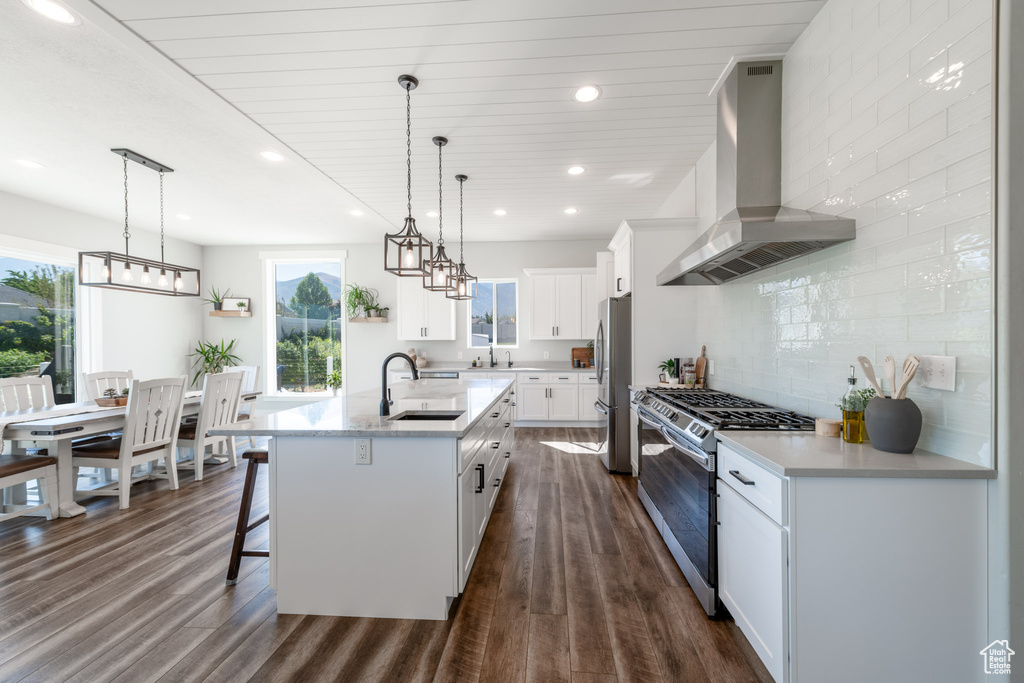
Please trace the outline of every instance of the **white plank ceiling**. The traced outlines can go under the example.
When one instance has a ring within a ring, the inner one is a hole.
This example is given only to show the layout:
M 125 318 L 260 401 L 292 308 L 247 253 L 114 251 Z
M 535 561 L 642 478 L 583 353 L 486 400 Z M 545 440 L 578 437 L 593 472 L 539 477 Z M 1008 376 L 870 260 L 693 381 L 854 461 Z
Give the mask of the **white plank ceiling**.
M 604 0 L 414 0 L 375 2 L 364 0 L 92 0 L 97 5 L 277 139 L 313 165 L 387 223 L 399 226 L 405 213 L 404 93 L 395 80 L 404 72 L 421 79 L 413 94 L 413 213 L 429 237 L 436 236 L 436 221 L 424 215 L 437 209 L 437 151 L 429 139 L 440 134 L 452 140 L 445 150 L 445 226 L 457 227 L 457 173 L 466 173 L 467 240 L 535 240 L 610 236 L 623 217 L 649 217 L 662 204 L 714 138 L 715 105 L 708 93 L 733 55 L 784 53 L 825 2 L 820 1 Z M 587 83 L 600 86 L 603 97 L 587 105 L 573 100 L 574 89 Z M 578 163 L 588 172 L 570 177 L 565 169 Z M 566 207 L 578 207 L 577 215 L 565 215 Z

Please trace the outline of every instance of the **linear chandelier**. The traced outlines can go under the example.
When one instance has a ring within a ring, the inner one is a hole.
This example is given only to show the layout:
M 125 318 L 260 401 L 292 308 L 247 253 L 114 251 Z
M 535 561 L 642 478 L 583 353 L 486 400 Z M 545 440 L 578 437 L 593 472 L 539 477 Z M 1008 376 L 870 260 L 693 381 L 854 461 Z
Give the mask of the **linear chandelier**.
M 384 246 L 385 251 L 384 270 L 398 276 L 407 277 L 430 277 L 428 265 L 433 258 L 433 245 L 417 230 L 411 207 L 411 91 L 418 86 L 418 80 L 410 75 L 401 75 L 397 81 L 406 92 L 406 104 L 407 124 L 406 128 L 407 146 L 407 214 L 402 232 L 385 235 Z
M 164 259 L 164 199 L 163 186 L 164 174 L 173 172 L 172 168 L 124 148 L 110 150 L 122 157 L 124 180 L 124 230 L 125 248 L 124 253 L 109 251 L 88 251 L 79 253 L 79 285 L 86 286 L 140 292 L 170 296 L 197 297 L 200 292 L 200 271 L 195 268 L 168 263 Z M 130 238 L 128 192 L 128 160 L 158 171 L 160 178 L 160 261 L 129 255 Z

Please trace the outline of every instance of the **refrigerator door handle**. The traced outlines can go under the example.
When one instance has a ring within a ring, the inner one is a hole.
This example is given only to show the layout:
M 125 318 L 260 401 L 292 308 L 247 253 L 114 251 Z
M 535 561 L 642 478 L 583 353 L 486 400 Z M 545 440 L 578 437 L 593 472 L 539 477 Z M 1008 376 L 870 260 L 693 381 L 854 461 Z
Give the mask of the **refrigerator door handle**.
M 604 415 L 608 415 L 609 414 L 608 410 L 608 406 L 604 405 L 600 400 L 594 402 L 594 409 L 598 412 Z
M 596 366 L 598 383 L 603 385 L 604 381 L 603 377 L 604 365 L 604 338 L 603 323 L 599 321 L 596 333 Z

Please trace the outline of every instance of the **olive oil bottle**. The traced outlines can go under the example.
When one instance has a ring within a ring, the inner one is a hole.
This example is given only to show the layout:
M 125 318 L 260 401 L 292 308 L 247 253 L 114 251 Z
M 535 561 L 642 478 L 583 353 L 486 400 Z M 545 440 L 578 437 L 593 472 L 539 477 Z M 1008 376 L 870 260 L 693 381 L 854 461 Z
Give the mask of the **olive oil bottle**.
M 843 416 L 843 439 L 849 443 L 863 443 L 866 432 L 864 421 L 865 400 L 863 394 L 857 388 L 857 379 L 855 375 L 855 368 L 851 364 L 850 368 L 849 387 L 839 403 Z

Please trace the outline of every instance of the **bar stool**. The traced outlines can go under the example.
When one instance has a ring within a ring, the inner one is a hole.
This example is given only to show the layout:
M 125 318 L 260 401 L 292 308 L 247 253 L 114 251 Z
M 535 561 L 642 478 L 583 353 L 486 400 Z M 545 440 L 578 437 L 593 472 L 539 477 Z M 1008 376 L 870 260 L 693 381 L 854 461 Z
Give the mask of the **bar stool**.
M 249 520 L 259 464 L 268 464 L 268 452 L 264 450 L 250 450 L 243 453 L 242 457 L 248 461 L 241 503 L 226 580 L 226 585 L 235 585 L 237 580 L 242 557 L 269 557 L 269 551 L 249 550 L 244 549 L 245 540 L 248 533 L 257 527 L 269 521 L 269 512 L 250 524 Z

